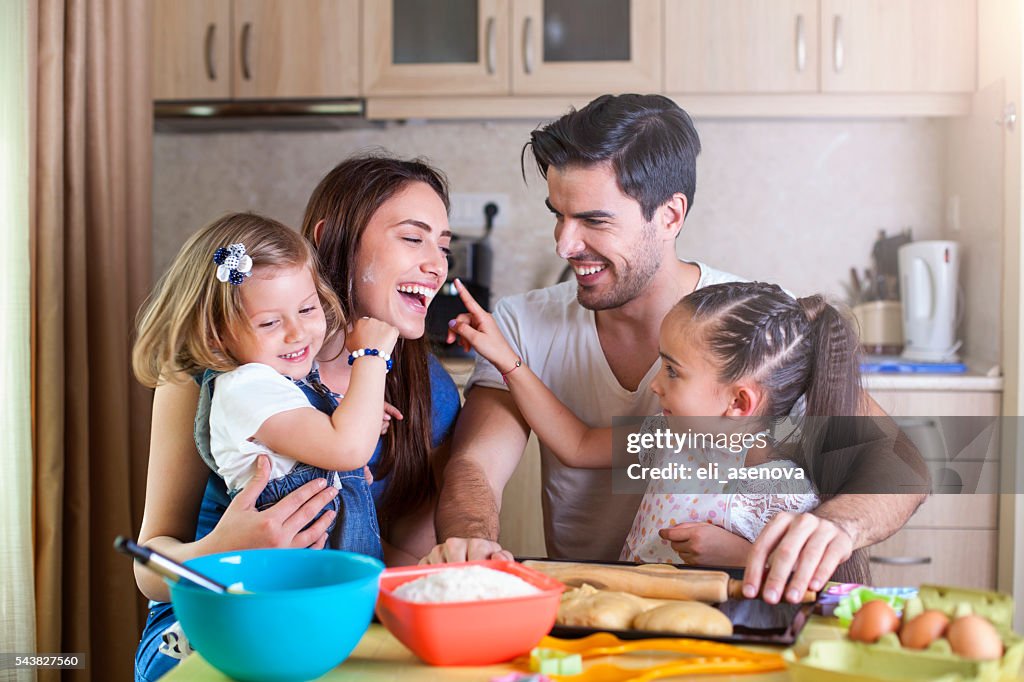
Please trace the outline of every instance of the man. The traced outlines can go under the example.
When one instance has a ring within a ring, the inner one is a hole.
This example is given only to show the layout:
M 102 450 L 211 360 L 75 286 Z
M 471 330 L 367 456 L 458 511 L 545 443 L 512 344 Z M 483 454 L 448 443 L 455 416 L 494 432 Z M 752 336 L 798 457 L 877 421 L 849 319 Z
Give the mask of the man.
M 592 426 L 609 426 L 613 416 L 656 415 L 659 403 L 648 387 L 659 367 L 658 342 L 661 321 L 676 302 L 699 287 L 740 278 L 676 257 L 675 242 L 693 201 L 699 138 L 687 114 L 665 96 L 605 95 L 532 134 L 529 146 L 549 189 L 547 204 L 555 216 L 556 251 L 572 265 L 577 280 L 505 299 L 495 307 L 495 320 L 524 363 L 579 417 Z M 467 401 L 457 423 L 436 518 L 439 544 L 425 561 L 458 561 L 510 555 L 497 544 L 500 497 L 522 454 L 529 431 L 501 379 L 515 367 L 496 368 L 481 358 L 467 387 Z M 845 494 L 824 502 L 813 514 L 780 514 L 767 525 L 752 548 L 745 575 L 744 593 L 775 603 L 782 599 L 798 602 L 807 588 L 819 589 L 853 550 L 881 541 L 903 525 L 923 499 L 922 495 L 890 495 L 884 512 L 873 496 Z M 640 495 L 612 494 L 611 471 L 565 467 L 541 442 L 544 520 L 548 554 L 554 558 L 616 560 L 640 502 Z M 699 557 L 703 529 L 689 524 L 662 531 L 664 537 Z

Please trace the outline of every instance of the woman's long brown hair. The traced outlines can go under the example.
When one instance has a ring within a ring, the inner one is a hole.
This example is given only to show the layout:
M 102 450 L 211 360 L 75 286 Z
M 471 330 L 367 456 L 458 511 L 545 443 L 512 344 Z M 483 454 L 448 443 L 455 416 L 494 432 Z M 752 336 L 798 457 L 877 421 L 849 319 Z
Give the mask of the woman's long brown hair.
M 819 295 L 794 299 L 776 285 L 757 282 L 736 282 L 708 286 L 697 290 L 681 300 L 677 307 L 699 325 L 697 333 L 714 358 L 719 380 L 727 384 L 751 377 L 765 390 L 766 402 L 761 415 L 776 422 L 786 419 L 803 397 L 805 419 L 797 448 L 790 454 L 804 468 L 823 501 L 839 495 L 858 465 L 859 446 L 865 443 L 862 395 L 857 333 L 844 316 Z M 859 549 L 837 569 L 834 580 L 869 583 L 868 559 Z
M 347 320 L 356 318 L 352 285 L 358 249 L 365 229 L 378 209 L 412 182 L 423 182 L 435 191 L 448 210 L 450 205 L 446 178 L 438 171 L 419 160 L 406 161 L 375 155 L 347 158 L 327 174 L 312 193 L 304 214 L 301 233 L 316 246 L 322 270 L 338 295 Z M 384 439 L 380 462 L 376 475 L 389 481 L 377 509 L 382 531 L 387 536 L 393 523 L 419 508 L 434 497 L 437 489 L 430 458 L 432 438 L 431 418 L 432 408 L 428 359 L 428 342 L 424 339 L 400 339 L 394 350 L 395 366 L 386 379 L 385 399 L 402 412 L 405 420 L 393 422 Z M 322 219 L 323 225 L 317 234 L 317 225 Z

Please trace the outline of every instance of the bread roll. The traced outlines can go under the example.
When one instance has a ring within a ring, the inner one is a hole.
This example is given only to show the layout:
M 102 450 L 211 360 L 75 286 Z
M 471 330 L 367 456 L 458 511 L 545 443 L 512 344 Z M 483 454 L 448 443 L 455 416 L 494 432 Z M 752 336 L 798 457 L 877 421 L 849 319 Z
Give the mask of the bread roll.
M 556 621 L 559 625 L 611 630 L 644 630 L 689 635 L 727 636 L 732 634 L 732 623 L 726 615 L 711 606 L 698 602 L 650 599 L 641 597 L 625 592 L 599 590 L 588 584 L 563 593 Z

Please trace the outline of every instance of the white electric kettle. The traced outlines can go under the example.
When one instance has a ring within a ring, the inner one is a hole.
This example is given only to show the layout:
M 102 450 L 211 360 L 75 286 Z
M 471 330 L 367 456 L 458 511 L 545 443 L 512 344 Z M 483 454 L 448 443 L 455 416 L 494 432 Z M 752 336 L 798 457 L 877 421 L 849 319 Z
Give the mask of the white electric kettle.
M 955 362 L 961 342 L 955 338 L 958 324 L 957 304 L 959 259 L 959 244 L 951 241 L 916 241 L 898 248 L 898 266 L 900 279 L 905 347 L 902 355 L 907 360 L 925 362 Z

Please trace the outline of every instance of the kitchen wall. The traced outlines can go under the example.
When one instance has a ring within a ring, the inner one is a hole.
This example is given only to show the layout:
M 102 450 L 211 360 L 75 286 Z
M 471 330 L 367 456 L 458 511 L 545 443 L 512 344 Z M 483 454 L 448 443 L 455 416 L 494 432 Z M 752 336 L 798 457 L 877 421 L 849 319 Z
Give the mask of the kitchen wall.
M 964 340 L 963 353 L 968 357 L 997 363 L 1001 357 L 1002 305 L 1005 294 L 1002 281 L 1004 244 L 1003 227 L 1003 179 L 1004 175 L 1003 140 L 1004 131 L 992 122 L 1001 118 L 1004 100 L 1002 85 L 998 84 L 978 91 L 973 98 L 970 116 L 951 120 L 948 125 L 947 144 L 946 187 L 951 203 L 942 238 L 960 242 L 960 282 L 964 290 L 961 335 Z
M 943 233 L 947 123 L 934 119 L 834 120 L 715 120 L 696 120 L 704 150 L 698 159 L 698 183 L 694 206 L 678 244 L 679 253 L 752 278 L 777 281 L 799 294 L 821 291 L 840 296 L 851 266 L 869 267 L 871 246 L 880 227 L 891 232 L 911 226 L 915 238 L 938 238 Z M 524 185 L 519 166 L 520 151 L 535 122 L 423 122 L 404 124 L 358 124 L 350 129 L 227 132 L 159 131 L 154 138 L 154 270 L 162 272 L 184 239 L 200 226 L 229 210 L 254 210 L 297 225 L 309 193 L 325 172 L 347 154 L 380 146 L 400 156 L 422 155 L 447 172 L 454 192 L 500 192 L 510 196 L 508 227 L 495 230 L 494 289 L 501 296 L 552 283 L 564 264 L 553 254 L 552 219 L 544 205 L 545 185 L 531 168 Z

